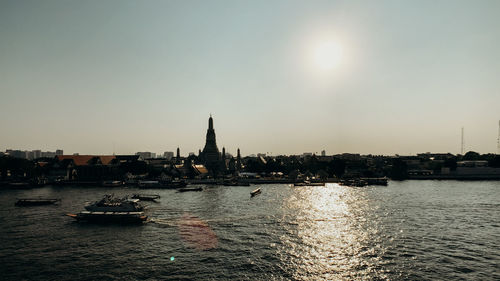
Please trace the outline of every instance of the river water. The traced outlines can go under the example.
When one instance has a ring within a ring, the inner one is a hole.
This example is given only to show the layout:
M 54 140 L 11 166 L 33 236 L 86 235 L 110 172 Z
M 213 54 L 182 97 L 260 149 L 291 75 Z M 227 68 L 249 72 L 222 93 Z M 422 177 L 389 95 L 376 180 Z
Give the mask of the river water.
M 26 190 L 0 190 L 0 280 L 298 280 L 461 280 L 500 280 L 500 182 L 421 181 L 391 182 L 386 186 L 355 188 L 329 184 L 324 187 L 295 187 L 288 185 L 261 185 L 262 194 L 252 198 L 249 193 L 257 187 L 205 187 L 204 191 L 179 193 L 174 190 L 140 190 L 133 188 L 70 187 L 48 187 Z M 78 223 L 63 214 L 81 211 L 86 201 L 95 201 L 110 193 L 121 196 L 137 192 L 161 194 L 160 203 L 148 203 L 147 215 L 153 220 L 143 225 L 98 225 Z M 37 196 L 62 198 L 59 206 L 15 207 L 16 198 Z

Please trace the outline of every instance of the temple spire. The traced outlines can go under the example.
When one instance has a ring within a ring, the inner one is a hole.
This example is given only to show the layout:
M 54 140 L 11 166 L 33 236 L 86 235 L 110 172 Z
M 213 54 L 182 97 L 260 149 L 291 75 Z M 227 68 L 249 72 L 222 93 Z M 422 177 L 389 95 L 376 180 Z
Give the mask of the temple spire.
M 239 171 L 241 168 L 241 157 L 240 150 L 238 147 L 237 152 L 236 168 Z
M 217 147 L 216 142 L 216 136 L 213 124 L 213 119 L 210 114 L 209 123 L 209 128 L 207 129 L 206 140 L 205 146 L 202 152 L 203 160 L 206 167 L 210 169 L 215 169 L 218 165 L 221 158 L 221 155 Z

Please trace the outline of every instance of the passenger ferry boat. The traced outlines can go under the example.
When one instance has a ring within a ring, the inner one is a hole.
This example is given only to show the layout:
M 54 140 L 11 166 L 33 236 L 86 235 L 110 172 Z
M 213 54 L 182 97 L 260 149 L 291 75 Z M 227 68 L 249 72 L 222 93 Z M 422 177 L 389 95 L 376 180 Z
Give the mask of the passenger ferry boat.
M 79 221 L 101 223 L 141 223 L 147 221 L 147 216 L 143 213 L 144 208 L 138 203 L 140 199 L 115 198 L 111 195 L 105 195 L 103 199 L 94 203 L 85 206 L 86 211 L 75 214 L 66 214 L 69 216 Z
M 111 195 L 105 195 L 104 198 L 98 201 L 91 204 L 86 205 L 85 208 L 87 211 L 96 212 L 140 212 L 144 210 L 144 207 L 139 204 L 139 199 L 128 199 L 127 197 L 123 198 L 116 198 Z

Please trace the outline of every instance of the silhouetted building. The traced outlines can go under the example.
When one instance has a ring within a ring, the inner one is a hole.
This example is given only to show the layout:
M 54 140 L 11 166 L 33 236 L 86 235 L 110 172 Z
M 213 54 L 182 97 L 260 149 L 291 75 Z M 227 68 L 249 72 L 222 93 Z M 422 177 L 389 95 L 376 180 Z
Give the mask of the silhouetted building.
M 52 158 L 56 156 L 56 153 L 54 152 L 46 151 L 48 152 L 43 152 L 41 153 L 41 157 L 48 158 Z
M 33 150 L 34 156 L 33 154 L 33 159 L 37 159 L 42 157 L 42 151 L 40 150 Z
M 138 155 L 142 157 L 144 159 L 148 159 L 155 158 L 156 154 L 157 153 L 149 152 L 137 152 L 136 155 Z
M 171 160 L 174 156 L 174 152 L 164 152 L 163 156 L 168 160 Z
M 181 162 L 180 149 L 178 146 L 177 150 L 176 159 L 176 164 L 180 164 Z
M 7 149 L 6 152 L 6 154 L 12 157 L 17 158 L 21 158 L 26 159 L 27 155 L 26 151 L 17 150 Z
M 202 152 L 202 160 L 205 165 L 209 169 L 217 169 L 220 159 L 220 154 L 216 144 L 216 136 L 213 124 L 212 116 L 210 116 L 209 121 L 209 125 L 207 130 L 206 139 L 206 143 L 204 148 Z
M 242 167 L 240 150 L 238 147 L 237 152 L 236 167 L 235 166 L 236 171 L 239 171 Z
M 66 169 L 66 180 L 100 180 L 108 178 L 111 178 L 117 174 L 117 169 L 112 165 L 115 161 L 116 157 L 111 155 L 97 156 L 99 155 L 59 155 L 55 157 L 58 161 L 61 168 Z

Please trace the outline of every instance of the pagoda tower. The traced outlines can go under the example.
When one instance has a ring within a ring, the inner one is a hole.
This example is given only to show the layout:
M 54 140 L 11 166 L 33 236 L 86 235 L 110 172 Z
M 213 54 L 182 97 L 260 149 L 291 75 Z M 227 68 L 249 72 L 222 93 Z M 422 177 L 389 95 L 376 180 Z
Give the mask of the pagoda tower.
M 210 115 L 208 127 L 206 137 L 206 143 L 204 148 L 202 152 L 203 156 L 203 161 L 205 165 L 208 168 L 216 168 L 219 163 L 221 156 L 217 147 L 216 142 L 216 137 L 214 128 L 213 123 L 213 119 L 211 115 Z

